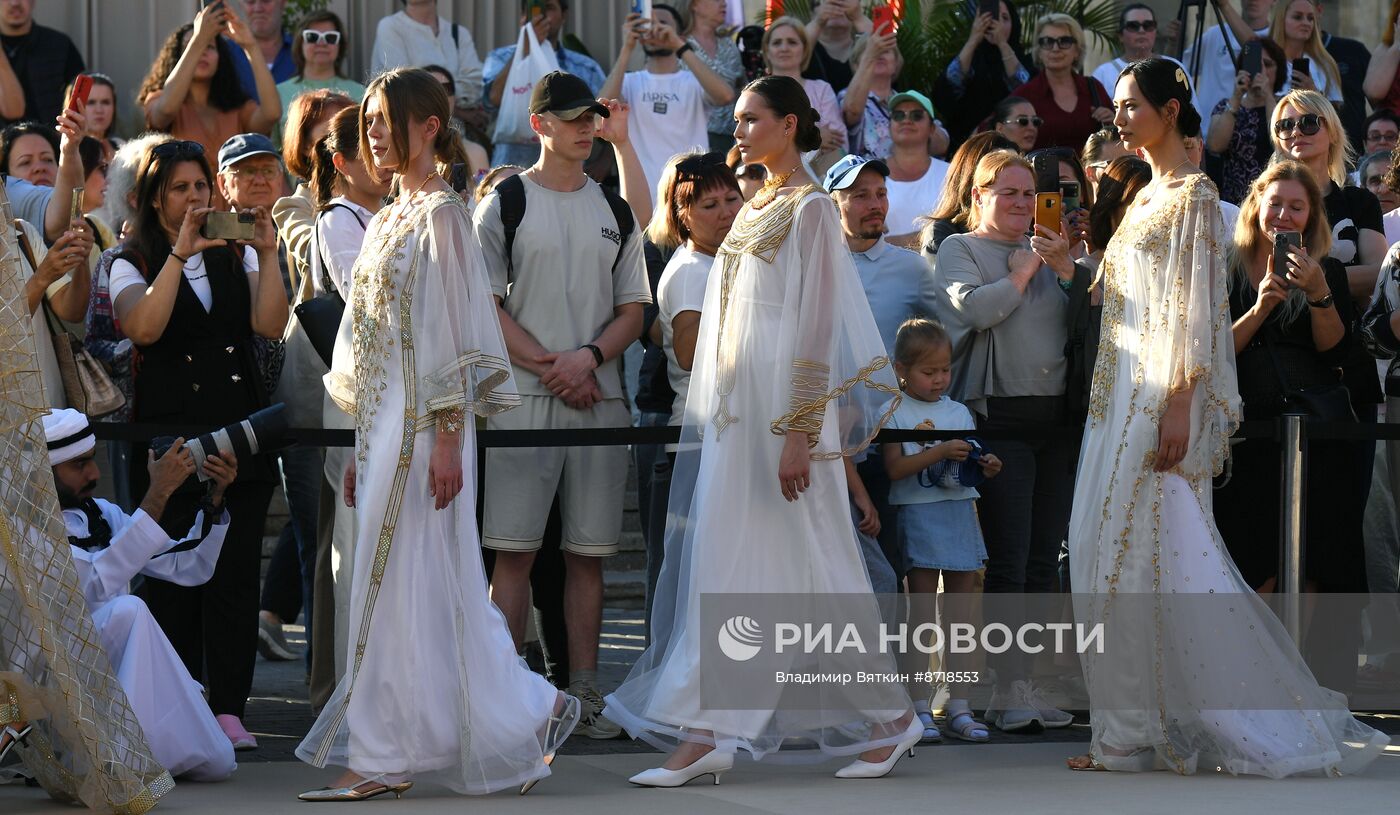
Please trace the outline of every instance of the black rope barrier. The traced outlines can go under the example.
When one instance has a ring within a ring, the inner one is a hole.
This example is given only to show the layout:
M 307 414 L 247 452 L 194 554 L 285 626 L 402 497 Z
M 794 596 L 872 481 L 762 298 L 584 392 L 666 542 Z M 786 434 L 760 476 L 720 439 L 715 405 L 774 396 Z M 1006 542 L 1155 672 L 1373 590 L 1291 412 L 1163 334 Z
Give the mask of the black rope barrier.
M 477 443 L 480 448 L 605 446 L 677 443 L 680 437 L 680 427 L 618 427 L 575 430 L 540 429 L 526 430 L 478 430 Z M 1057 426 L 997 431 L 882 430 L 875 438 L 875 443 L 938 441 L 971 436 L 983 441 L 1044 441 L 1058 439 L 1078 439 L 1083 433 L 1083 426 Z M 92 423 L 96 435 L 100 440 L 144 443 L 157 436 L 191 436 L 211 432 L 209 427 L 137 423 L 97 422 Z M 1400 440 L 1400 424 L 1322 422 L 1311 420 L 1305 422 L 1306 438 L 1320 440 Z M 294 445 L 322 447 L 349 447 L 354 445 L 354 431 L 316 428 L 291 428 L 286 436 Z M 1276 439 L 1280 437 L 1278 420 L 1255 420 L 1242 423 L 1233 439 Z

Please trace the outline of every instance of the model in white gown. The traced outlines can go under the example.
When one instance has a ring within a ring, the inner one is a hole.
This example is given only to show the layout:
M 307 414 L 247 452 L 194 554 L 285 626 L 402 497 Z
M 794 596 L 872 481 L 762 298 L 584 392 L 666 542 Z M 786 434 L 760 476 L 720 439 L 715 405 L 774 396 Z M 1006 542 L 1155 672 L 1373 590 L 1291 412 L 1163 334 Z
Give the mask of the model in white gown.
M 503 617 L 489 599 L 475 518 L 476 472 L 473 415 L 488 415 L 519 404 L 483 262 L 463 199 L 448 190 L 413 196 L 381 211 L 371 222 L 354 273 L 351 303 L 352 353 L 335 355 L 336 369 L 327 375 L 328 390 L 356 418 L 356 540 L 352 590 L 350 644 L 345 675 L 296 754 L 314 766 L 339 765 L 367 779 L 410 777 L 442 784 L 460 793 L 484 794 L 549 775 L 546 757 L 555 747 L 550 721 L 561 695 L 518 657 Z M 466 411 L 461 433 L 463 488 L 444 509 L 436 510 L 430 493 L 429 460 L 435 443 L 437 412 L 454 409 Z
M 886 417 L 881 409 L 899 394 L 829 195 L 806 185 L 760 209 L 744 206 L 719 252 L 705 298 L 670 495 L 664 558 L 653 609 L 652 642 L 621 686 L 607 698 L 606 715 L 636 737 L 669 751 L 683 741 L 715 746 L 717 754 L 743 749 L 760 758 L 789 744 L 820 748 L 796 754 L 813 760 L 898 744 L 905 728 L 890 725 L 913 711 L 904 687 L 888 685 L 871 706 L 868 686 L 858 702 L 848 688 L 832 687 L 821 709 L 787 710 L 778 684 L 747 688 L 745 710 L 706 708 L 702 690 L 701 642 L 715 636 L 700 629 L 702 595 L 834 593 L 869 597 L 856 613 L 879 619 L 848 507 L 846 474 L 841 456 L 862 449 Z M 811 444 L 810 485 L 797 501 L 784 501 L 776 475 L 787 431 L 807 431 Z M 874 653 L 862 665 L 872 671 L 893 669 Z
M 1091 701 L 1092 757 L 1110 770 L 1169 769 L 1183 774 L 1206 770 L 1280 777 L 1305 772 L 1352 773 L 1376 757 L 1389 739 L 1351 716 L 1344 696 L 1318 685 L 1275 615 L 1246 584 L 1230 558 L 1212 519 L 1211 478 L 1220 472 L 1240 411 L 1226 288 L 1225 242 L 1214 185 L 1200 173 L 1146 191 L 1108 244 L 1103 261 L 1103 322 L 1069 536 L 1076 621 L 1105 624 L 1107 651 L 1082 656 Z M 1168 472 L 1155 472 L 1160 418 L 1171 394 L 1193 382 L 1189 440 L 1183 460 Z

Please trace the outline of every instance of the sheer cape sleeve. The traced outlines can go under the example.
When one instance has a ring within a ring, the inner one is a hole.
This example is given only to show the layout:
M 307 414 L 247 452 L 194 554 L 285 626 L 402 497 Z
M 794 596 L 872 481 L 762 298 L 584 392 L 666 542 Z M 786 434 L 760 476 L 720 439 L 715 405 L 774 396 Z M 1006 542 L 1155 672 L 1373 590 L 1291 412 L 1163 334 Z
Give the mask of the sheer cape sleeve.
M 413 337 L 419 338 L 415 348 L 420 425 L 434 420 L 432 414 L 459 409 L 481 416 L 490 416 L 520 404 L 484 261 L 465 203 L 455 194 L 438 199 L 434 208 L 427 214 L 412 291 Z
M 892 414 L 902 398 L 848 247 L 844 242 L 836 208 L 828 195 L 809 191 L 795 209 L 792 239 L 798 247 L 799 272 L 789 276 L 783 304 L 793 349 L 787 373 L 789 380 L 788 411 L 771 422 L 771 431 L 778 436 L 792 430 L 807 432 L 813 459 L 828 459 L 852 455 L 864 448 Z

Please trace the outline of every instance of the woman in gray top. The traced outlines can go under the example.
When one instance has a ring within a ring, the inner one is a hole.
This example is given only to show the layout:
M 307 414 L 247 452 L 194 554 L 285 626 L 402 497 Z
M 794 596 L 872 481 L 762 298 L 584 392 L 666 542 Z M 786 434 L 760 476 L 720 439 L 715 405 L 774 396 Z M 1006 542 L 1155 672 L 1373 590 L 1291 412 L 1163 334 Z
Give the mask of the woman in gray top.
M 1043 432 L 1049 437 L 1033 441 L 987 440 L 984 448 L 1005 462 L 1003 476 L 980 486 L 979 518 L 988 553 L 985 577 L 986 593 L 1045 593 L 1057 591 L 1057 556 L 1068 525 L 1076 465 L 1075 440 L 1064 435 L 1068 296 L 1060 281 L 1072 281 L 1074 270 L 1067 238 L 1041 226 L 1028 241 L 1035 208 L 1035 184 L 1031 165 L 1012 151 L 998 150 L 981 158 L 974 174 L 968 234 L 948 236 L 940 246 L 935 267 L 937 314 L 954 343 L 951 397 L 966 404 L 976 415 L 979 431 Z M 988 721 L 1004 730 L 1068 726 L 1073 717 L 1046 702 L 1029 682 L 1026 655 L 1016 648 L 992 658 L 999 680 L 987 712 Z

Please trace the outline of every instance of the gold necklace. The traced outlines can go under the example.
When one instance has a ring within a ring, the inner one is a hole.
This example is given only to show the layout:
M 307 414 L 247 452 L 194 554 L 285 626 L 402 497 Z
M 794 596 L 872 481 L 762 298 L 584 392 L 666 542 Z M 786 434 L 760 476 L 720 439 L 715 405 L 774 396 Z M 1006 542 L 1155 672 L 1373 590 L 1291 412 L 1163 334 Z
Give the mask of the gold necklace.
M 771 203 L 776 198 L 779 191 L 802 165 L 799 164 L 785 174 L 769 178 L 751 200 L 750 204 L 754 210 L 761 210 Z
M 422 191 L 430 181 L 439 176 L 439 172 L 435 171 L 426 176 L 424 180 L 413 190 L 399 200 L 395 202 L 395 208 L 392 214 L 395 225 L 405 221 L 413 210 L 412 205 L 412 199 Z

